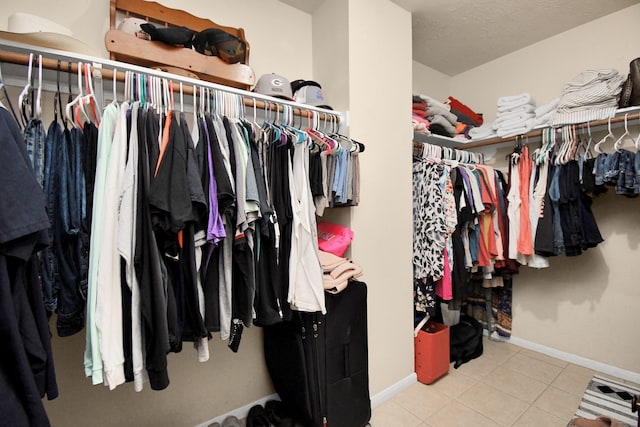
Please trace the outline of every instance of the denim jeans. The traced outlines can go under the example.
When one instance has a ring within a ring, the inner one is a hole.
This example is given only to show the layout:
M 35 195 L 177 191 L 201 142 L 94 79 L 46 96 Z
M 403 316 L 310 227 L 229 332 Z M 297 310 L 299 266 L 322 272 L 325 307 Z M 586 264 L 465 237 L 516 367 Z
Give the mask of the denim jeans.
M 57 310 L 57 300 L 58 290 L 54 280 L 57 273 L 57 262 L 55 254 L 55 241 L 54 236 L 55 230 L 54 225 L 55 211 L 57 207 L 56 198 L 59 191 L 58 171 L 59 165 L 59 153 L 62 140 L 62 130 L 60 126 L 57 122 L 52 122 L 48 129 L 45 145 L 45 156 L 44 177 L 43 181 L 45 194 L 47 199 L 47 212 L 50 226 L 48 232 L 50 245 L 44 249 L 40 254 L 40 272 L 43 296 L 46 310 L 49 315 Z
M 59 291 L 58 296 L 58 317 L 57 328 L 59 336 L 70 336 L 82 330 L 84 323 L 84 311 L 86 292 L 86 273 L 89 261 L 82 263 L 83 241 L 81 235 L 82 177 L 80 156 L 81 150 L 82 134 L 79 128 L 64 132 L 59 151 L 59 166 L 57 170 L 59 177 L 60 187 L 58 193 L 58 205 L 54 212 L 56 255 L 59 273 L 56 277 Z M 84 282 L 82 277 L 84 269 Z
M 563 230 L 562 230 L 559 204 L 561 195 L 559 186 L 560 168 L 559 166 L 555 166 L 550 172 L 552 176 L 548 191 L 549 197 L 552 202 L 553 210 L 553 231 L 554 253 L 557 255 L 564 254 L 565 252 Z
M 42 189 L 43 186 L 45 155 L 45 140 L 46 138 L 44 126 L 41 120 L 37 119 L 30 119 L 28 122 L 24 132 L 25 141 L 27 146 L 27 152 L 36 176 L 37 181 Z

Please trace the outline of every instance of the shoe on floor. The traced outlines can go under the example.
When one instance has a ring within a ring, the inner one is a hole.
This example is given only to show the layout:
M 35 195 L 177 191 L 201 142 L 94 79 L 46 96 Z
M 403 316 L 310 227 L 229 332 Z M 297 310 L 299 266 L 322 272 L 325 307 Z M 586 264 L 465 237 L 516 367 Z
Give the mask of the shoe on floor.
M 249 411 L 246 421 L 248 427 L 272 427 L 268 417 L 267 413 L 265 409 L 262 405 L 254 405 Z
M 243 423 L 236 417 L 231 415 L 226 417 L 223 421 L 221 425 L 221 427 L 244 427 Z

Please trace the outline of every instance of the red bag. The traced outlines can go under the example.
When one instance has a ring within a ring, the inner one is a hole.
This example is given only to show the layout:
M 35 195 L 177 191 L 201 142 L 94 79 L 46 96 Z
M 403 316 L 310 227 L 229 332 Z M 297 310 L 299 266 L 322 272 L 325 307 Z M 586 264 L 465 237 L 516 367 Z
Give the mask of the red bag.
M 317 222 L 318 234 L 318 245 L 320 250 L 331 253 L 337 256 L 342 257 L 352 241 L 354 235 L 353 231 L 348 228 L 343 226 L 322 221 Z

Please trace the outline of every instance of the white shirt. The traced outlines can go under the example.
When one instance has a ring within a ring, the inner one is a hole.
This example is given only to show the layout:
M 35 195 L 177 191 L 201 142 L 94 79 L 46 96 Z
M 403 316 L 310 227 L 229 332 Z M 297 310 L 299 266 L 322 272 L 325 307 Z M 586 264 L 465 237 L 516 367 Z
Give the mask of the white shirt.
M 293 215 L 292 236 L 289 271 L 289 286 L 288 301 L 292 309 L 300 311 L 311 312 L 320 311 L 326 314 L 322 267 L 318 258 L 317 226 L 315 218 L 315 208 L 310 188 L 308 173 L 308 147 L 307 140 L 294 145 L 293 165 L 289 160 L 289 185 Z
M 105 385 L 112 389 L 125 382 L 122 319 L 121 265 L 120 256 L 117 249 L 118 239 L 118 219 L 119 201 L 124 178 L 127 152 L 127 129 L 126 112 L 129 106 L 126 102 L 121 105 L 119 116 L 115 126 L 115 131 L 111 149 L 111 154 L 106 175 L 103 211 L 104 216 L 103 229 L 103 238 L 99 250 L 97 290 L 96 323 L 99 335 L 99 343 L 103 361 Z

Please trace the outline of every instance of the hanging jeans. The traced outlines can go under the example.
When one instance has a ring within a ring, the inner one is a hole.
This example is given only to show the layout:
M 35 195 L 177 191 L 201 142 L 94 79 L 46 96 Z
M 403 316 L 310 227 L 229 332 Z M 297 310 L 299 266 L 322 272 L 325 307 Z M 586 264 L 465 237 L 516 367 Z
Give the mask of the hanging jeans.
M 45 130 L 42 121 L 38 119 L 30 119 L 24 131 L 25 140 L 27 147 L 27 152 L 36 176 L 37 181 L 42 189 L 43 186 L 45 155 L 45 138 L 46 140 Z
M 43 181 L 45 194 L 47 199 L 47 212 L 50 226 L 48 232 L 50 245 L 43 249 L 40 254 L 40 273 L 45 307 L 49 316 L 57 309 L 57 290 L 55 286 L 54 278 L 57 273 L 57 262 L 55 254 L 56 249 L 54 236 L 55 232 L 54 221 L 55 217 L 54 213 L 57 208 L 56 198 L 59 193 L 59 176 L 57 172 L 59 168 L 59 154 L 63 137 L 62 130 L 59 124 L 54 121 L 49 127 L 47 134 L 45 145 L 45 158 L 44 177 Z
M 83 293 L 81 290 L 81 280 L 82 274 L 81 259 L 82 247 L 80 235 L 81 227 L 82 197 L 82 175 L 80 166 L 81 132 L 78 128 L 70 131 L 65 130 L 60 144 L 58 172 L 59 178 L 58 205 L 54 216 L 56 249 L 56 256 L 58 267 L 58 274 L 56 278 L 56 283 L 58 290 L 58 315 L 57 328 L 59 336 L 63 337 L 72 335 L 82 330 L 84 322 L 84 310 L 86 291 L 86 274 L 88 262 L 84 263 L 85 280 Z

